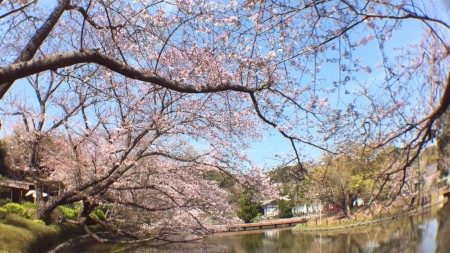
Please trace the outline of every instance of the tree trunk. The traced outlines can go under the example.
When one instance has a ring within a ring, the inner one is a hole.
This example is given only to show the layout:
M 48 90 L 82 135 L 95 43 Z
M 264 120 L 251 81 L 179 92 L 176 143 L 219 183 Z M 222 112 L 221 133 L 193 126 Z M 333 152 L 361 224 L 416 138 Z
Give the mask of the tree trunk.
M 342 205 L 343 212 L 346 217 L 349 218 L 350 216 L 350 199 L 347 193 L 344 197 Z
M 78 218 L 84 218 L 86 219 L 85 222 L 86 225 L 90 225 L 95 224 L 95 221 L 91 218 L 89 214 L 98 206 L 98 204 L 94 202 L 91 202 L 89 199 L 85 198 L 87 199 L 83 199 L 83 207 L 81 211 L 78 215 Z
M 51 215 L 52 211 L 56 209 L 61 203 L 52 199 L 48 200 L 50 201 L 42 201 L 38 204 L 38 208 L 35 215 L 36 219 L 42 220 L 43 221 L 47 224 L 50 224 L 51 222 Z

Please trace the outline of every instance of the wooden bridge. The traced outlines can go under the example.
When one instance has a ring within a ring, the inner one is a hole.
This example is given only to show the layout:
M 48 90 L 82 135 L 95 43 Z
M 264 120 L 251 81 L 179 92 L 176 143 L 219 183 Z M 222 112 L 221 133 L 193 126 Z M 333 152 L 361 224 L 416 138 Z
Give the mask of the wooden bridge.
M 272 228 L 279 228 L 292 226 L 298 224 L 305 223 L 309 220 L 306 218 L 296 218 L 292 219 L 288 219 L 269 221 L 262 222 L 252 223 L 239 224 L 227 225 L 227 230 L 230 231 L 242 231 L 263 229 Z

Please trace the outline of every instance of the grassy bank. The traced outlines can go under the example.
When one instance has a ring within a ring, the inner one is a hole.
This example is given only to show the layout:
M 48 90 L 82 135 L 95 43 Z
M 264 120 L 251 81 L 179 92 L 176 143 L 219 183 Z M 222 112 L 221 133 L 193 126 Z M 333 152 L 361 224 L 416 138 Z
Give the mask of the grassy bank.
M 42 252 L 63 242 L 74 236 L 80 235 L 84 232 L 82 228 L 73 224 L 62 224 L 46 226 L 40 222 L 24 218 L 14 214 L 7 214 L 4 218 L 0 220 L 0 253 L 8 252 L 9 253 L 27 253 Z

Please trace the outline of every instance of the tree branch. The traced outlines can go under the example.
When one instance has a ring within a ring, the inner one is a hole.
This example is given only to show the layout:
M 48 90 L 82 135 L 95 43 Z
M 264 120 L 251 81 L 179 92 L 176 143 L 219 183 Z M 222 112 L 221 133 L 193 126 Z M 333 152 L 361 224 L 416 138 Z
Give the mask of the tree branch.
M 20 55 L 14 62 L 15 63 L 27 61 L 33 58 L 37 51 L 53 29 L 56 24 L 70 3 L 70 0 L 59 0 L 58 5 L 49 17 L 39 29 L 35 33 L 28 43 L 22 51 Z M 15 80 L 7 80 L 0 76 L 0 101 L 8 90 L 11 87 Z
M 226 91 L 235 91 L 248 93 L 263 89 L 264 83 L 258 88 L 250 88 L 226 82 L 218 84 L 208 84 L 200 86 L 194 86 L 185 84 L 159 76 L 151 71 L 145 71 L 134 68 L 101 53 L 96 50 L 83 50 L 81 51 L 74 51 L 58 54 L 54 54 L 50 56 L 16 63 L 0 69 L 0 80 L 5 83 L 12 83 L 16 80 L 22 78 L 45 71 L 66 67 L 81 63 L 94 63 L 105 67 L 126 77 L 133 79 L 152 83 L 171 90 L 186 93 L 206 93 Z

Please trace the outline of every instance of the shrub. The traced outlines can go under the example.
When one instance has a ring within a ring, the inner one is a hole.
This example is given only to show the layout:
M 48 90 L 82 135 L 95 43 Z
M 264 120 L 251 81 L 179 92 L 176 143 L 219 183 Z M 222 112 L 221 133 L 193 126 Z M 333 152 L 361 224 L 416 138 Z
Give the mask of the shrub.
M 2 207 L 0 207 L 0 219 L 4 219 L 7 213 L 8 213 L 6 209 Z
M 290 201 L 284 200 L 279 200 L 277 203 L 277 204 L 279 211 L 279 218 L 289 218 L 293 217 L 292 210 L 293 205 Z
M 252 219 L 251 222 L 259 222 L 263 220 L 262 214 L 260 213 L 258 213 L 257 216 Z
M 60 211 L 62 216 L 67 219 L 76 219 L 78 214 L 78 211 L 64 206 L 58 206 L 58 210 Z
M 114 210 L 114 205 L 108 204 L 104 205 L 100 205 L 99 207 L 96 208 L 99 209 L 106 215 L 108 211 L 112 210 L 113 208 Z
M 0 199 L 0 206 L 2 206 L 6 204 L 11 202 L 10 199 Z
M 45 226 L 42 221 L 26 219 L 14 214 L 7 214 L 4 220 L 0 221 L 0 253 L 22 253 L 26 252 L 30 253 L 37 252 L 47 252 L 48 249 L 77 236 L 85 233 L 82 227 L 74 224 L 67 224 L 69 223 L 55 225 Z
M 75 202 L 68 205 L 68 207 L 72 207 L 70 208 L 77 210 L 81 210 L 83 207 L 83 203 L 80 201 L 76 202 Z
M 23 206 L 26 210 L 28 217 L 30 218 L 35 216 L 37 209 L 37 205 L 33 203 L 29 202 L 26 202 L 22 203 L 22 208 Z
M 8 214 L 5 219 L 4 222 L 0 223 L 0 249 L 4 250 L 11 253 L 36 252 L 45 252 L 49 247 L 54 246 L 62 242 L 70 236 L 78 235 L 81 229 L 73 229 L 66 231 L 62 231 L 62 225 L 58 226 L 44 226 L 41 222 L 24 218 L 14 214 Z M 70 224 L 72 228 L 76 225 Z
M 36 204 L 29 202 L 24 202 L 22 205 L 23 207 L 31 209 L 37 209 L 37 204 Z
M 44 225 L 46 225 L 44 221 L 37 219 L 33 219 L 32 221 L 39 224 Z
M 29 218 L 29 216 L 27 213 L 26 208 L 20 205 L 21 204 L 13 203 L 8 203 L 3 206 L 9 214 L 10 213 L 15 214 L 25 218 Z
M 91 212 L 89 216 L 94 219 L 103 220 L 103 221 L 106 220 L 105 214 L 104 213 L 101 209 L 97 208 L 95 210 Z

